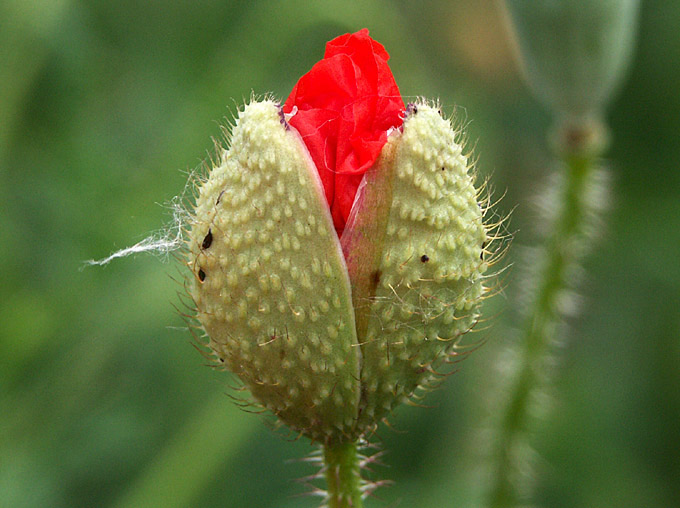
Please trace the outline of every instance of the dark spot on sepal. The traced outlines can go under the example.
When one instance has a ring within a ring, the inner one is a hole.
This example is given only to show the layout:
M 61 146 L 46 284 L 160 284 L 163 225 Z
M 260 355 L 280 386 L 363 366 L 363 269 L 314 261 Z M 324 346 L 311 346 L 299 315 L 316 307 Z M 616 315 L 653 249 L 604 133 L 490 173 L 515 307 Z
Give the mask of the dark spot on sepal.
M 202 244 L 202 249 L 208 249 L 211 245 L 213 240 L 213 236 L 211 231 L 210 228 L 207 234 L 204 238 Z
M 421 262 L 423 263 L 427 263 L 430 259 L 428 255 L 423 254 L 420 259 Z
M 380 282 L 382 275 L 382 271 L 378 269 L 371 273 L 370 278 L 370 285 L 369 290 L 370 294 L 374 295 Z
M 206 275 L 202 268 L 199 268 L 198 275 L 199 280 L 202 282 L 205 280 L 206 276 Z

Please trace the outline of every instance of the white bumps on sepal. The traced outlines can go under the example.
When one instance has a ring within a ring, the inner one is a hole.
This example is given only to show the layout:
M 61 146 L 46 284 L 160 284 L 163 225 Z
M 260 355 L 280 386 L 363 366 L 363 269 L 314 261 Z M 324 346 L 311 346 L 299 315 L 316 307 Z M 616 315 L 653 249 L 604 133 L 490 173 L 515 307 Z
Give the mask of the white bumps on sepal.
M 321 441 L 337 440 L 351 433 L 355 425 L 359 395 L 359 357 L 348 275 L 318 174 L 298 134 L 287 127 L 277 103 L 267 100 L 249 104 L 240 113 L 232 132 L 230 146 L 200 187 L 189 236 L 189 265 L 195 276 L 191 294 L 197 308 L 199 319 L 209 338 L 208 346 L 229 370 L 237 374 L 258 401 L 293 429 Z

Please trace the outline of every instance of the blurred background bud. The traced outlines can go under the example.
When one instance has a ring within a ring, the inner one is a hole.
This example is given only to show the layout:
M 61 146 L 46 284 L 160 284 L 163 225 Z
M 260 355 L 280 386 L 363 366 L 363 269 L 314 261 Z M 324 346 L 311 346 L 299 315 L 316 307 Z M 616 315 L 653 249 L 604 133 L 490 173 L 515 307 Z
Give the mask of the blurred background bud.
M 636 32 L 637 18 L 640 4 L 639 0 L 603 0 L 595 2 L 587 0 L 505 0 L 506 11 L 525 79 L 535 94 L 557 117 L 558 137 L 577 143 L 585 142 L 600 147 L 605 146 L 606 134 L 600 120 L 603 111 L 618 85 L 631 58 Z M 571 134 L 560 136 L 565 130 Z

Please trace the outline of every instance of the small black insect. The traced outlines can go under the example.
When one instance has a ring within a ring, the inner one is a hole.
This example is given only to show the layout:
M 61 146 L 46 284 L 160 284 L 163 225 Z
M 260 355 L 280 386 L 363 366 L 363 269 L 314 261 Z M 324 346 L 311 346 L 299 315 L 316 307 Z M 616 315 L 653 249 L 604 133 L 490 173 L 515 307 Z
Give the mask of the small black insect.
M 289 125 L 286 119 L 286 116 L 284 112 L 283 108 L 279 103 L 278 106 L 278 112 L 280 119 L 280 124 L 284 126 L 286 130 L 289 130 Z
M 420 260 L 424 263 L 428 262 L 430 258 L 425 254 L 421 256 Z
M 212 234 L 210 228 L 202 243 L 202 249 L 207 249 L 211 246 L 213 238 Z
M 199 269 L 198 273 L 198 277 L 201 282 L 202 282 L 205 280 L 206 276 L 205 271 L 204 273 L 203 269 Z
M 485 251 L 484 250 L 488 243 L 487 241 L 484 241 L 481 247 L 480 260 L 484 261 L 484 255 Z

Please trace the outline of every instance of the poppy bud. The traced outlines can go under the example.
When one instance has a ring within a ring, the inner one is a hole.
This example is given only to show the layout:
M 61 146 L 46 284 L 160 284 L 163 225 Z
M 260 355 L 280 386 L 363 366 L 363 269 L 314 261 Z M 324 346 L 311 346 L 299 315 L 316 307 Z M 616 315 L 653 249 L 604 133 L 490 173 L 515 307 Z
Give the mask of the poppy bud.
M 450 124 L 437 110 L 423 103 L 408 108 L 402 127 L 391 132 L 375 165 L 364 175 L 342 238 L 338 237 L 318 172 L 298 132 L 287 124 L 280 107 L 271 100 L 251 103 L 241 111 L 231 134 L 231 143 L 199 189 L 188 241 L 188 263 L 194 275 L 190 290 L 210 348 L 219 361 L 239 377 L 257 401 L 293 429 L 325 444 L 354 439 L 373 430 L 377 422 L 437 375 L 437 367 L 448 359 L 460 337 L 477 323 L 479 302 L 485 290 L 482 283 L 487 264 L 482 255 L 487 235 L 468 162 Z

